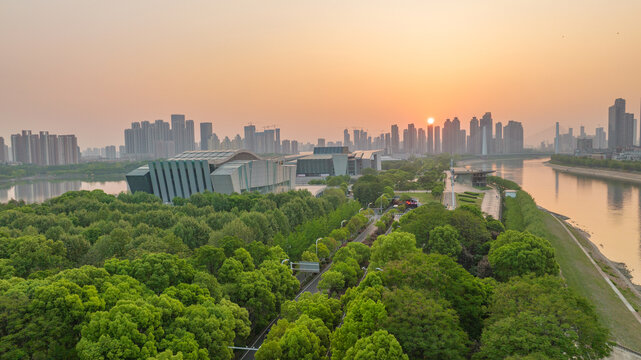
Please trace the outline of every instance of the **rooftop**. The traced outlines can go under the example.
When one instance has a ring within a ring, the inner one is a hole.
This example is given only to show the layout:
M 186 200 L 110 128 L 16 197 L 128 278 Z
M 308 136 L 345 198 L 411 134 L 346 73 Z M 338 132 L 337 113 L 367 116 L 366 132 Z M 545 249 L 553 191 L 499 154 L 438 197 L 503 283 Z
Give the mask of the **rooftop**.
M 204 160 L 214 165 L 219 165 L 232 160 L 258 160 L 262 159 L 250 151 L 244 150 L 203 150 L 199 151 L 188 151 L 178 154 L 168 160 Z

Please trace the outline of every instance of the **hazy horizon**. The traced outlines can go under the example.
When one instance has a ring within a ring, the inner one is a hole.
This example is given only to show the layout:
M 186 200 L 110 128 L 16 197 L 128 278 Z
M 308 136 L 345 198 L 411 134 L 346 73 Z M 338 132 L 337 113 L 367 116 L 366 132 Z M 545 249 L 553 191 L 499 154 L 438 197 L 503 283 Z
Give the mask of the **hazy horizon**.
M 417 1 L 386 2 L 378 1 L 326 2 L 247 1 L 227 2 L 189 1 L 140 1 L 123 3 L 72 1 L 9 1 L 0 2 L 0 45 L 4 51 L 0 63 L 0 135 L 10 143 L 10 135 L 24 129 L 77 134 L 81 148 L 124 144 L 123 130 L 136 121 L 169 120 L 170 114 L 179 112 L 197 123 L 212 122 L 219 137 L 242 134 L 242 127 L 251 121 L 260 130 L 268 124 L 281 127 L 281 138 L 313 142 L 321 136 L 329 141 L 342 140 L 342 129 L 363 128 L 375 137 L 396 122 L 403 129 L 409 122 L 424 127 L 426 118 L 435 117 L 437 126 L 456 115 L 467 130 L 470 118 L 491 111 L 495 122 L 523 121 L 526 144 L 538 142 L 536 135 L 551 130 L 557 120 L 563 128 L 584 126 L 590 134 L 597 125 L 607 127 L 607 108 L 619 97 L 627 99 L 627 110 L 639 118 L 641 71 L 641 29 L 638 25 L 641 1 L 573 1 L 561 3 L 550 1 L 507 1 L 432 3 Z

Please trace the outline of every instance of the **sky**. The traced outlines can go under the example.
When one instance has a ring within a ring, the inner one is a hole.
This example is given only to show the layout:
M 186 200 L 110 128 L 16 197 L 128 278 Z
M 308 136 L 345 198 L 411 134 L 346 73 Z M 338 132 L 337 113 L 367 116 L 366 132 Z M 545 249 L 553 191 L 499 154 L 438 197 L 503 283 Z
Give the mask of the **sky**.
M 638 119 L 641 103 L 641 0 L 594 1 L 504 0 L 411 1 L 347 0 L 299 1 L 130 0 L 126 1 L 60 0 L 1 0 L 0 5 L 0 136 L 7 138 L 23 129 L 44 130 L 59 134 L 76 133 L 81 148 L 124 144 L 123 130 L 132 122 L 170 118 L 171 113 L 181 113 L 197 122 L 213 122 L 216 134 L 232 137 L 251 121 L 259 130 L 272 124 L 281 128 L 281 138 L 315 142 L 318 137 L 342 141 L 342 129 L 362 128 L 375 135 L 389 131 L 390 124 L 425 126 L 426 118 L 434 117 L 437 125 L 457 115 L 467 129 L 470 118 L 491 111 L 495 122 L 523 121 L 526 145 L 552 137 L 554 122 L 560 121 L 562 128 L 585 126 L 589 134 L 598 126 L 607 126 L 607 109 L 619 96 L 628 100 L 628 110 Z

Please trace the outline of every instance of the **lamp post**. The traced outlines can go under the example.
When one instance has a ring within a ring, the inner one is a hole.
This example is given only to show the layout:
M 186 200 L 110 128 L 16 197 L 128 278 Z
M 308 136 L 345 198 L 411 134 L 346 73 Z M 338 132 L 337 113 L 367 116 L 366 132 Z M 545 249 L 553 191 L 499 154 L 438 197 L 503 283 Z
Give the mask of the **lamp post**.
M 318 238 L 316 241 L 316 255 L 318 259 L 318 241 L 322 239 L 323 238 Z
M 376 270 L 382 272 L 384 271 L 382 268 L 378 267 L 377 266 Z

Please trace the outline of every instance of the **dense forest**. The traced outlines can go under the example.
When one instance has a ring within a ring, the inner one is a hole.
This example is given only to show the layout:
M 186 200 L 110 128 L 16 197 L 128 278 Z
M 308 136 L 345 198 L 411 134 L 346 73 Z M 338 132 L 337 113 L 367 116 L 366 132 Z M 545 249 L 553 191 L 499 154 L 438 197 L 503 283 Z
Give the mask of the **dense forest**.
M 107 195 L 100 191 L 70 192 L 40 204 L 27 205 L 16 202 L 0 205 L 0 358 L 13 359 L 233 359 L 235 353 L 228 346 L 245 346 L 273 320 L 278 319 L 255 356 L 262 359 L 595 359 L 610 353 L 609 332 L 600 324 L 592 306 L 563 283 L 551 244 L 545 239 L 533 200 L 523 190 L 506 204 L 505 223 L 482 214 L 477 208 L 465 205 L 451 212 L 438 203 L 429 203 L 402 215 L 396 222 L 394 209 L 377 218 L 365 206 L 379 201 L 418 178 L 422 187 L 439 188 L 446 159 L 412 160 L 377 174 L 366 174 L 353 184 L 354 201 L 345 196 L 345 179 L 340 179 L 318 199 L 304 191 L 275 194 L 197 194 L 168 206 L 146 193 Z M 298 294 L 302 284 L 286 264 L 296 260 L 319 261 L 327 266 L 318 285 L 321 292 Z M 375 226 L 374 241 L 352 242 L 366 226 Z

